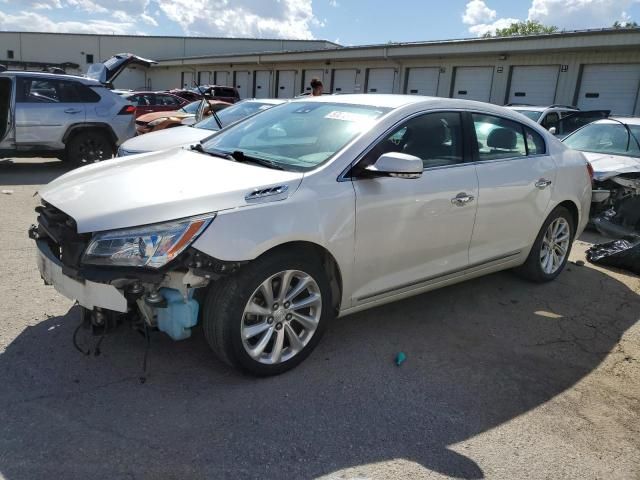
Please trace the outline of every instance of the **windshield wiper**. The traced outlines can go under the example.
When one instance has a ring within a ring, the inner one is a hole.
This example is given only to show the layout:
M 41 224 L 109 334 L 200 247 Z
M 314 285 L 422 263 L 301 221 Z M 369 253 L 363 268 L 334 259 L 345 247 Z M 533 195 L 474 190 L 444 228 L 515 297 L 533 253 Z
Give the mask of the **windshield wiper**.
M 230 156 L 232 158 L 236 161 L 240 163 L 252 163 L 278 170 L 285 170 L 283 167 L 272 161 L 252 156 L 248 156 L 243 152 L 239 150 L 235 150 Z
M 229 154 L 225 152 L 216 150 L 208 149 L 210 150 L 205 150 L 201 142 L 191 146 L 190 149 L 196 151 L 207 154 L 221 158 L 229 160 L 234 160 L 234 158 Z

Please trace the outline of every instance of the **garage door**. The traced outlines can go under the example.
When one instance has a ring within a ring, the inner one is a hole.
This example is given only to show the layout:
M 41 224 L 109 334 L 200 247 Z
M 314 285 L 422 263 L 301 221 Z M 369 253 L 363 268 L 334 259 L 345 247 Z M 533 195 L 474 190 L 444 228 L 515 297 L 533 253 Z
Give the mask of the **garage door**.
M 317 69 L 319 70 L 305 70 L 303 73 L 303 84 L 302 93 L 310 93 L 312 89 L 311 88 L 310 83 L 312 79 L 317 78 L 323 83 L 323 85 L 327 92 L 329 90 L 327 85 L 325 85 L 324 78 L 324 70 Z
M 368 74 L 366 93 L 393 93 L 396 73 L 394 69 L 390 68 L 382 68 L 378 69 L 369 69 Z
M 412 68 L 408 70 L 407 83 L 405 93 L 415 95 L 437 96 L 439 77 L 439 68 L 428 67 L 430 68 Z
M 276 97 L 281 98 L 291 98 L 295 95 L 294 91 L 295 87 L 295 81 L 296 71 L 278 71 L 278 87 L 276 91 Z
M 333 85 L 332 89 L 333 93 L 355 93 L 356 89 L 356 75 L 357 73 L 355 69 L 338 69 L 334 70 Z
M 199 72 L 198 73 L 198 85 L 207 85 L 212 84 L 212 72 L 208 71 L 201 71 Z
M 230 73 L 226 71 L 216 71 L 214 77 L 214 82 L 216 85 L 225 86 L 230 86 L 232 85 Z
M 490 100 L 493 75 L 493 67 L 457 67 L 455 70 L 455 78 L 452 98 L 457 98 L 487 102 Z
M 584 110 L 603 109 L 611 110 L 613 114 L 624 115 L 633 115 L 635 106 L 637 102 L 640 83 L 640 64 L 611 64 L 607 65 L 584 65 L 577 104 L 579 108 Z
M 181 82 L 182 88 L 189 88 L 193 87 L 194 81 L 194 72 L 183 71 L 185 72 L 181 72 Z
M 239 95 L 241 99 L 247 98 L 251 96 L 250 82 L 251 78 L 250 72 L 246 71 L 235 71 L 235 86 L 238 91 Z
M 554 103 L 559 71 L 559 66 L 512 66 L 511 82 L 508 99 L 508 103 L 524 103 L 532 105 L 550 105 Z
M 271 92 L 271 83 L 272 71 L 255 71 L 255 90 L 254 94 L 255 98 L 268 98 L 272 95 Z
M 144 90 L 148 88 L 145 69 L 139 69 L 134 67 L 132 68 L 126 68 L 117 78 L 114 83 L 115 88 L 124 88 L 136 90 Z

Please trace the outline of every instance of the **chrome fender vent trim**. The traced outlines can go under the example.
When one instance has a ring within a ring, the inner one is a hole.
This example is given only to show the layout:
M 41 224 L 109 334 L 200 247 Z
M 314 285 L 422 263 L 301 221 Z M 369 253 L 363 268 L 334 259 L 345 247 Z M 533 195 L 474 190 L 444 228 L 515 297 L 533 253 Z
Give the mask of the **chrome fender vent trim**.
M 287 193 L 289 188 L 288 185 L 280 185 L 261 189 L 257 189 L 245 195 L 245 200 L 248 202 L 254 202 L 271 197 L 279 196 L 283 196 Z

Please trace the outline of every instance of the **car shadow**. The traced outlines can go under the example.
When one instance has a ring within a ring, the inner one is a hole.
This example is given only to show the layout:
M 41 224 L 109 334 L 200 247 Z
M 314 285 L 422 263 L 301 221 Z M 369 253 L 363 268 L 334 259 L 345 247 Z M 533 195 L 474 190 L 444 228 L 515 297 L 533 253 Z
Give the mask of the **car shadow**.
M 71 166 L 57 159 L 45 159 L 35 162 L 23 159 L 4 159 L 0 158 L 0 185 L 38 185 L 45 184 L 50 182 L 59 176 L 71 170 Z
M 124 327 L 103 341 L 100 356 L 83 356 L 72 347 L 71 337 L 80 317 L 78 307 L 26 329 L 0 354 L 0 473 L 9 480 L 51 477 L 72 478 L 313 478 L 351 467 L 393 459 L 405 459 L 454 478 L 483 479 L 483 466 L 450 447 L 536 408 L 576 384 L 598 366 L 636 320 L 640 298 L 624 284 L 595 269 L 573 265 L 554 282 L 543 285 L 525 283 L 506 271 L 336 320 L 315 352 L 296 369 L 278 377 L 259 379 L 247 377 L 222 364 L 210 352 L 201 335 L 176 344 L 160 333 L 152 334 L 147 382 L 140 382 L 145 340 L 136 332 Z M 81 330 L 78 341 L 87 348 L 97 341 Z M 399 367 L 392 361 L 399 350 L 406 353 L 407 361 Z M 581 300 L 567 298 L 580 291 Z

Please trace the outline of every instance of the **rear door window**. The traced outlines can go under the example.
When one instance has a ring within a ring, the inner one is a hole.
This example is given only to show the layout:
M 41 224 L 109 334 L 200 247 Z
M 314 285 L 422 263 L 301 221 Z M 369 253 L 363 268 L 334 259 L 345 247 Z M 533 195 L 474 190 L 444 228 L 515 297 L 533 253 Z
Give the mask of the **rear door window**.
M 65 80 L 32 78 L 20 78 L 18 82 L 18 90 L 17 101 L 25 103 L 77 103 L 96 102 L 100 101 L 100 96 L 89 88 L 77 82 Z
M 476 136 L 479 160 L 483 161 L 526 156 L 527 154 L 527 148 L 523 131 L 523 126 L 516 122 L 502 118 L 484 114 L 472 113 L 472 118 Z

